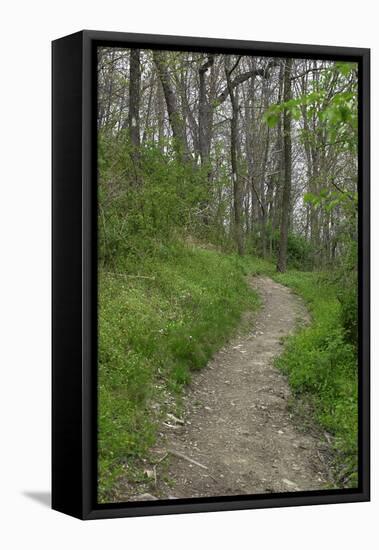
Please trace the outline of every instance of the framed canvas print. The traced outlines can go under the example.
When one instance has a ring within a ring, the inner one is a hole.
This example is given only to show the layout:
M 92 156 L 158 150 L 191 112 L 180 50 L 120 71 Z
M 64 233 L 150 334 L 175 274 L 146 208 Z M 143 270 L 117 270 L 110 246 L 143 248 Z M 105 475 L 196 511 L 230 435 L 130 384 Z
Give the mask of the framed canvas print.
M 53 445 L 52 508 L 82 519 L 364 501 L 369 499 L 369 56 L 367 49 L 84 31 L 53 41 Z

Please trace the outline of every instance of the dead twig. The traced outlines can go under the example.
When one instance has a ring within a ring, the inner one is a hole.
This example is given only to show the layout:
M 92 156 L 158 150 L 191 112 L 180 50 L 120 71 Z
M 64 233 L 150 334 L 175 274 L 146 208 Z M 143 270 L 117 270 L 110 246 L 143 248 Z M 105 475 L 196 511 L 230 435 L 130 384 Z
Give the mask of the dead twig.
M 153 466 L 154 482 L 156 486 L 157 484 L 157 474 L 156 470 L 160 463 L 164 461 L 168 456 L 168 454 L 167 452 L 164 456 L 159 459 L 159 461 Z
M 192 459 L 186 455 L 184 454 L 170 449 L 168 452 L 177 457 L 187 461 L 201 468 L 208 470 L 208 467 Z
M 134 275 L 131 275 L 122 273 L 106 271 L 104 272 L 106 275 L 117 276 L 127 278 L 135 278 L 146 279 L 155 280 L 155 277 L 153 276 Z

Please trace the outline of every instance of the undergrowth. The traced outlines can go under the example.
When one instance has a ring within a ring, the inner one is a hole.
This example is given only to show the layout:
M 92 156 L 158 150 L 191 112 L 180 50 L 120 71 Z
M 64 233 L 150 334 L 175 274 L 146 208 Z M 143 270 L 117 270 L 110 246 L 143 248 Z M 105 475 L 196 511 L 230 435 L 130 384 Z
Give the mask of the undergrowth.
M 162 247 L 156 255 L 117 271 L 99 270 L 99 436 L 99 501 L 109 501 L 109 493 L 126 462 L 132 467 L 152 446 L 156 437 L 158 414 L 168 395 L 179 397 L 182 389 L 191 379 L 191 372 L 204 366 L 215 351 L 220 348 L 239 323 L 243 311 L 258 308 L 258 297 L 248 286 L 245 275 L 269 269 L 265 262 L 178 244 Z
M 320 426 L 333 436 L 334 446 L 334 459 L 336 486 L 357 487 L 358 433 L 358 410 L 357 349 L 343 326 L 341 314 L 341 304 L 338 299 L 338 290 L 334 284 L 330 283 L 327 277 L 320 274 L 294 271 L 274 276 L 277 281 L 292 288 L 306 301 L 312 317 L 312 323 L 287 339 L 284 352 L 276 361 L 277 365 L 287 376 L 295 397 L 299 398 L 298 403 L 306 406 Z
M 357 377 L 356 350 L 341 322 L 341 305 L 336 287 L 325 277 L 316 273 L 294 271 L 276 275 L 274 265 L 257 258 L 229 255 L 191 245 L 171 244 L 158 248 L 156 253 L 111 271 L 104 268 L 99 271 L 99 475 L 98 496 L 99 502 L 108 502 L 118 477 L 125 472 L 125 463 L 132 481 L 143 477 L 140 462 L 156 440 L 157 430 L 167 403 L 178 404 L 184 386 L 190 382 L 192 372 L 205 366 L 212 354 L 224 344 L 238 325 L 244 311 L 257 309 L 260 301 L 247 284 L 247 275 L 265 274 L 290 287 L 306 301 L 312 317 L 311 323 L 286 340 L 283 354 L 276 360 L 276 364 L 288 377 L 297 410 L 305 409 L 319 425 L 334 438 L 336 486 L 354 487 L 357 483 Z

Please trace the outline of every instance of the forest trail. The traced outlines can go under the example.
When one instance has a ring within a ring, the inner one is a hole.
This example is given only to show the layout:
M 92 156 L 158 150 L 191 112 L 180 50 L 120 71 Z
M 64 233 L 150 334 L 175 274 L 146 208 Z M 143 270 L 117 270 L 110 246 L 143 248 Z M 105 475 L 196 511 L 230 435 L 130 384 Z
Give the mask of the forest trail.
M 262 306 L 249 333 L 238 336 L 215 355 L 206 368 L 194 375 L 191 385 L 184 398 L 185 406 L 184 423 L 175 423 L 175 418 L 167 421 L 162 439 L 163 447 L 156 449 L 160 456 L 170 456 L 168 469 L 165 476 L 159 474 L 159 465 L 155 495 L 159 498 L 180 498 L 244 494 L 270 493 L 325 489 L 330 478 L 324 456 L 327 446 L 316 433 L 304 432 L 295 425 L 288 409 L 288 403 L 291 393 L 286 379 L 273 365 L 273 359 L 282 352 L 282 338 L 294 331 L 298 323 L 309 322 L 309 315 L 301 299 L 287 288 L 266 277 L 255 277 L 250 283 L 261 296 Z

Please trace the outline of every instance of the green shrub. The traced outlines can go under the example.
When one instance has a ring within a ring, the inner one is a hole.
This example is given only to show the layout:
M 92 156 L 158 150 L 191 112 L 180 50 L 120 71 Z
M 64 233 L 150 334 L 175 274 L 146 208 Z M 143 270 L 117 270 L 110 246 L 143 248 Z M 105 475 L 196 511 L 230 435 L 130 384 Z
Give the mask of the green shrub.
M 313 248 L 310 242 L 304 237 L 290 231 L 288 235 L 287 252 L 287 261 L 289 269 L 297 269 L 305 271 L 312 269 L 314 254 Z M 272 231 L 269 225 L 266 230 L 266 242 L 271 241 L 274 255 L 277 257 L 279 249 L 280 235 L 279 230 Z
M 133 258 L 138 262 L 143 254 L 154 255 L 157 243 L 174 241 L 180 235 L 204 236 L 198 234 L 201 226 L 202 216 L 200 205 L 209 202 L 210 198 L 205 171 L 192 163 L 180 163 L 174 155 L 164 154 L 157 145 L 149 144 L 141 148 L 138 165 L 132 155 L 127 133 L 121 132 L 117 138 L 100 133 L 99 140 L 99 264 L 121 269 Z
M 345 330 L 345 336 L 347 340 L 357 345 L 358 339 L 358 306 L 357 283 L 355 285 L 351 285 L 339 293 L 338 296 L 341 306 L 340 314 L 342 325 Z
M 358 278 L 357 267 L 358 263 L 357 244 L 355 240 L 349 239 L 347 242 L 347 253 L 341 260 L 341 264 L 335 275 L 335 279 L 339 289 L 337 296 L 341 306 L 340 314 L 342 325 L 345 330 L 346 340 L 351 342 L 357 346 L 358 340 Z
M 331 284 L 329 279 L 314 273 L 291 272 L 275 276 L 278 281 L 291 287 L 307 301 L 312 315 L 312 323 L 287 340 L 284 352 L 277 360 L 277 364 L 287 375 L 295 396 L 308 403 L 318 423 L 335 437 L 337 483 L 354 487 L 357 482 L 357 450 L 358 410 L 357 351 L 353 342 L 347 342 L 345 331 L 341 319 L 341 305 L 337 297 L 339 292 L 335 285 Z

